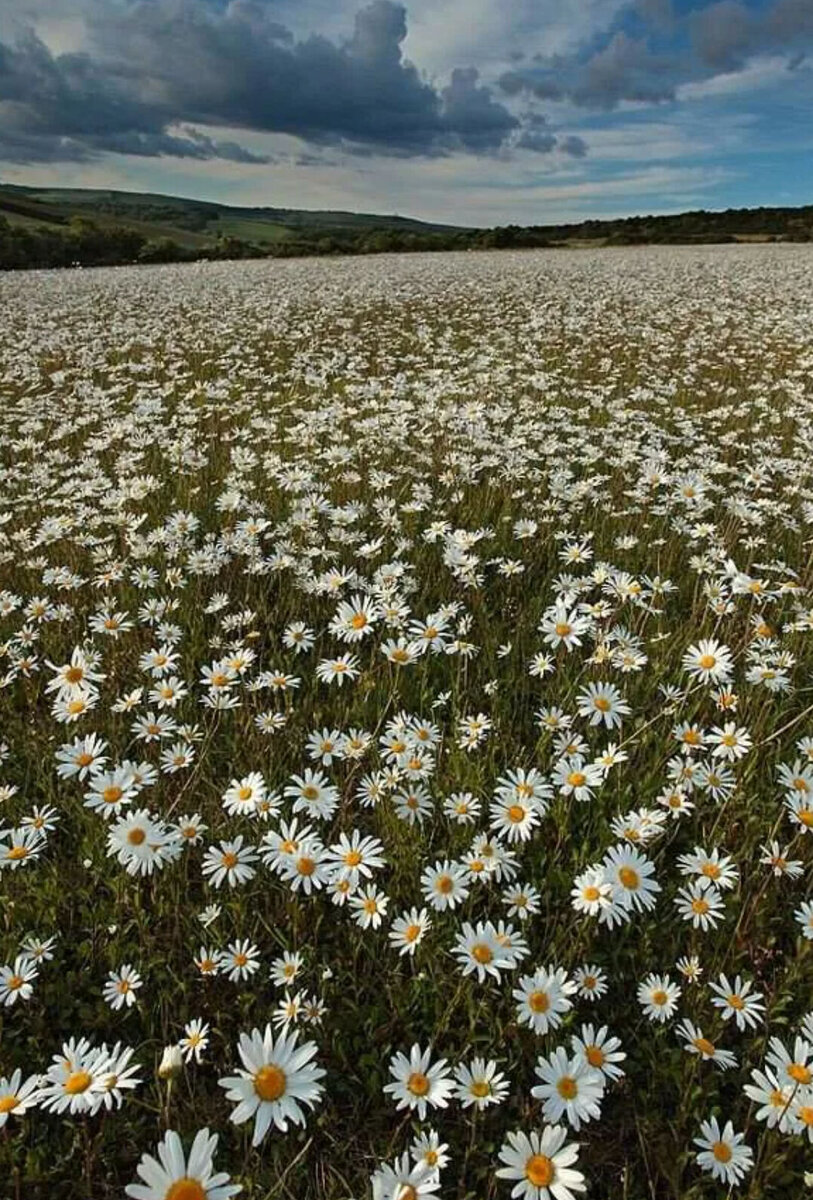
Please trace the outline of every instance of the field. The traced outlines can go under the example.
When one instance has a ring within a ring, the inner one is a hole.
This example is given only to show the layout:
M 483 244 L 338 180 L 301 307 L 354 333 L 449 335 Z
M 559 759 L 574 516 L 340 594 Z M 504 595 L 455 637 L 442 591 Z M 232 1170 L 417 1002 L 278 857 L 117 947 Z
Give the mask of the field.
M 2 1197 L 26 1200 L 135 1200 L 225 1200 L 231 1185 L 252 1200 L 509 1200 L 632 1200 L 803 1197 L 813 1161 L 813 248 L 746 246 L 397 256 L 21 273 L 0 278 L 0 742 L 0 1173 Z

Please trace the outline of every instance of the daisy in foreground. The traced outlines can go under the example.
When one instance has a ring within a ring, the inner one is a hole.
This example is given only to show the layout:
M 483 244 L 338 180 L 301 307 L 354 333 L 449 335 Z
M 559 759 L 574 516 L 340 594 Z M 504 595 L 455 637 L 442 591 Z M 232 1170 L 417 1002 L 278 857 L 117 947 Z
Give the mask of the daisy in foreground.
M 575 1142 L 564 1145 L 567 1133 L 563 1126 L 545 1126 L 541 1133 L 533 1131 L 528 1135 L 520 1131 L 510 1132 L 500 1151 L 500 1161 L 507 1164 L 496 1171 L 497 1177 L 518 1181 L 512 1190 L 511 1197 L 527 1200 L 574 1200 L 574 1193 L 586 1191 L 583 1174 L 571 1166 L 577 1160 L 578 1146 Z
M 392 1095 L 397 1101 L 396 1109 L 417 1109 L 419 1120 L 425 1119 L 427 1107 L 447 1107 L 449 1098 L 455 1092 L 455 1085 L 448 1072 L 446 1060 L 442 1059 L 430 1066 L 431 1050 L 422 1051 L 417 1043 L 412 1046 L 409 1058 L 399 1052 L 390 1061 L 390 1073 L 394 1081 L 384 1086 L 384 1092 Z
M 753 1152 L 744 1142 L 744 1134 L 734 1132 L 732 1123 L 728 1121 L 721 1132 L 716 1118 L 712 1117 L 710 1121 L 701 1124 L 701 1137 L 694 1139 L 695 1144 L 701 1148 L 695 1159 L 699 1166 L 721 1182 L 731 1185 L 737 1184 L 753 1167 Z
M 315 1042 L 307 1042 L 297 1048 L 298 1033 L 281 1034 L 275 1043 L 271 1026 L 267 1024 L 263 1034 L 256 1027 L 250 1035 L 241 1033 L 238 1045 L 239 1053 L 245 1068 L 238 1075 L 219 1079 L 219 1085 L 227 1090 L 227 1099 L 238 1104 L 231 1116 L 232 1123 L 240 1124 L 255 1116 L 255 1124 L 252 1145 L 257 1147 L 272 1123 L 283 1132 L 287 1131 L 289 1120 L 296 1124 L 306 1124 L 301 1104 L 313 1107 L 321 1098 L 323 1086 L 319 1081 L 325 1074 L 323 1069 L 310 1062 L 318 1051 Z
M 229 1183 L 230 1176 L 224 1172 L 214 1173 L 213 1158 L 219 1135 L 209 1133 L 208 1127 L 196 1133 L 187 1162 L 179 1135 L 170 1129 L 157 1147 L 158 1159 L 148 1154 L 143 1154 L 136 1171 L 144 1183 L 129 1184 L 125 1189 L 126 1194 L 136 1200 L 226 1200 L 242 1191 L 242 1185 Z

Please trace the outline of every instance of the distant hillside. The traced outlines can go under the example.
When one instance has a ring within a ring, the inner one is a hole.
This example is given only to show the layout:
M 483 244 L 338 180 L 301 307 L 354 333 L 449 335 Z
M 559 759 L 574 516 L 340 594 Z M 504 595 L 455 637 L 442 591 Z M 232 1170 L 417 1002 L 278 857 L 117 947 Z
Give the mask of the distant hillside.
M 78 265 L 110 265 L 137 262 L 181 261 L 199 258 L 282 257 L 316 254 L 363 254 L 392 251 L 726 242 L 730 241 L 813 241 L 813 207 L 740 209 L 712 212 L 702 210 L 667 216 L 645 216 L 555 225 L 505 226 L 489 230 L 423 222 L 403 216 L 263 207 L 239 207 L 164 195 L 92 189 L 42 188 L 0 184 L 0 269 Z
M 166 195 L 93 189 L 45 188 L 0 184 L 0 211 L 13 223 L 20 220 L 50 224 L 64 224 L 74 217 L 89 218 L 101 225 L 118 224 L 164 236 L 174 236 L 180 244 L 199 245 L 225 237 L 234 237 L 259 243 L 294 239 L 301 230 L 354 232 L 385 229 L 423 233 L 449 233 L 461 227 L 429 223 L 401 216 L 333 211 L 315 211 L 270 207 L 239 207 Z

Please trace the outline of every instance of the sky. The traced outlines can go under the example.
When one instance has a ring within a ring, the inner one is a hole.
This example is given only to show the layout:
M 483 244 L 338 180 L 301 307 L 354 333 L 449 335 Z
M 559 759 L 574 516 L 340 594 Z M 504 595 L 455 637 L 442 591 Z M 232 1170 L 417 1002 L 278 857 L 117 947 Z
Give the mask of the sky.
M 157 192 L 236 204 L 393 213 L 464 225 L 533 224 L 682 210 L 813 203 L 813 0 L 370 0 L 0 0 L 0 182 Z

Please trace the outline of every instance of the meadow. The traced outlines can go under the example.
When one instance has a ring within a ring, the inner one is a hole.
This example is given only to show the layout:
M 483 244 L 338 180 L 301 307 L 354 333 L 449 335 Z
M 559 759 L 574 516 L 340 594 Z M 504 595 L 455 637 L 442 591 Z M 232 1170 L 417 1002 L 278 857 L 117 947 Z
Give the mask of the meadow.
M 0 278 L 0 1180 L 9 1200 L 227 1200 L 453 1200 L 632 1200 L 803 1197 L 813 1178 L 813 248 L 773 246 L 437 254 L 21 273 Z

